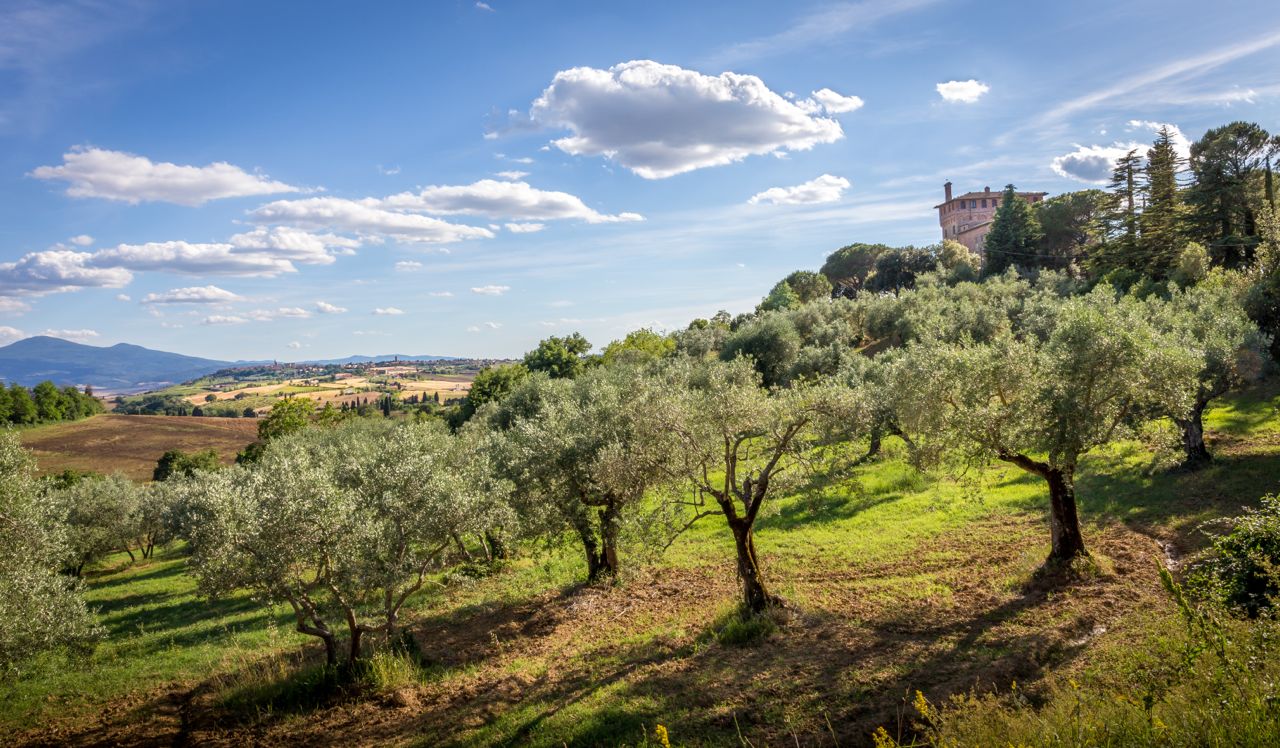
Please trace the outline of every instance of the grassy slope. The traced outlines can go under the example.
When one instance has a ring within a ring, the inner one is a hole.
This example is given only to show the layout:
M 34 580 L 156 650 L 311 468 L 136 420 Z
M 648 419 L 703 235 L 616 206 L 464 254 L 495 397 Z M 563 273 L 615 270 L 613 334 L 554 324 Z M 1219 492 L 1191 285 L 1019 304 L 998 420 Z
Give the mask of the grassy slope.
M 190 452 L 213 448 L 226 463 L 233 460 L 237 452 L 256 438 L 257 420 L 249 419 L 102 414 L 78 421 L 52 424 L 22 430 L 23 445 L 32 451 L 42 474 L 55 473 L 67 468 L 103 473 L 120 472 L 135 480 L 149 480 L 160 456 L 167 450 L 178 449 Z
M 1027 582 L 1048 547 L 1043 486 L 1012 468 L 996 466 L 960 481 L 922 478 L 896 455 L 860 469 L 849 483 L 820 497 L 787 499 L 760 526 L 759 542 L 769 578 L 793 606 L 781 630 L 750 648 L 721 645 L 713 637 L 737 601 L 730 539 L 719 522 L 705 519 L 654 563 L 640 564 L 620 588 L 577 588 L 581 566 L 571 549 L 525 557 L 504 574 L 475 581 L 455 579 L 417 599 L 416 639 L 434 665 L 422 681 L 395 694 L 307 712 L 274 711 L 268 703 L 231 718 L 217 708 L 236 678 L 209 679 L 214 673 L 266 672 L 259 658 L 296 650 L 300 638 L 243 598 L 205 607 L 173 554 L 141 567 L 101 571 L 90 586 L 113 636 L 81 669 L 50 667 L 0 693 L 0 721 L 19 728 L 68 714 L 57 740 L 99 740 L 103 722 L 126 734 L 170 734 L 181 723 L 174 710 L 187 710 L 187 727 L 207 740 L 237 740 L 251 721 L 253 735 L 284 742 L 323 734 L 327 740 L 360 739 L 387 743 L 485 745 L 510 741 L 548 746 L 635 743 L 656 723 L 667 724 L 678 744 L 739 745 L 739 732 L 757 745 L 829 740 L 833 730 L 843 745 L 862 745 L 876 724 L 895 725 L 906 692 L 919 688 L 934 700 L 975 687 L 1035 687 L 1068 675 L 1107 667 L 1117 653 L 1177 625 L 1172 606 L 1159 589 L 1155 564 L 1166 554 L 1192 551 L 1200 541 L 1194 527 L 1280 488 L 1280 400 L 1275 385 L 1230 400 L 1208 416 L 1219 463 L 1198 475 L 1147 473 L 1151 455 L 1133 444 L 1118 445 L 1088 459 L 1079 487 L 1088 542 L 1101 559 L 1102 572 L 1065 590 L 1041 589 Z M 104 702 L 113 708 L 91 723 L 85 717 Z

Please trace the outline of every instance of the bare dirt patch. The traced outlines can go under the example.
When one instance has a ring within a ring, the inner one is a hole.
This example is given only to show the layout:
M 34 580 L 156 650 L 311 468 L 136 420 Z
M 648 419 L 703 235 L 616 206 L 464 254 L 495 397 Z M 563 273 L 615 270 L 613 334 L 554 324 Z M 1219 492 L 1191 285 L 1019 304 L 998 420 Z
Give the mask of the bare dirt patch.
M 149 480 L 158 459 L 166 450 L 198 451 L 213 448 L 226 463 L 232 462 L 237 452 L 256 439 L 257 420 L 253 419 L 167 416 L 145 416 L 104 414 L 80 421 L 38 427 L 22 432 L 23 445 L 33 452 L 41 474 L 51 474 L 67 469 L 105 473 L 119 472 L 136 480 Z

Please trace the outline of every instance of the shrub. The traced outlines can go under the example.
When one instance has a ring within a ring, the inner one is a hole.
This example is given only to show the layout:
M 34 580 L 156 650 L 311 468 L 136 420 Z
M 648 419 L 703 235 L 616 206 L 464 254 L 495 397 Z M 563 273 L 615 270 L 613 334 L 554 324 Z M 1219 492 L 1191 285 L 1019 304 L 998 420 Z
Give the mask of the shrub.
M 1217 537 L 1205 557 L 1194 566 L 1189 578 L 1192 589 L 1209 599 L 1254 617 L 1273 606 L 1280 592 L 1280 496 L 1269 495 L 1262 498 L 1260 509 L 1247 509 L 1244 514 L 1230 521 L 1231 531 Z

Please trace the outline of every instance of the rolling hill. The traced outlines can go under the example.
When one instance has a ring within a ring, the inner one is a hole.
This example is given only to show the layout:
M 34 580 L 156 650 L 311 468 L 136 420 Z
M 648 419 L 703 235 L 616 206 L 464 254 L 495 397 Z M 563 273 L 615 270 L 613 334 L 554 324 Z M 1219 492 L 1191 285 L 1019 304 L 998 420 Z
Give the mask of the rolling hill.
M 45 380 L 51 380 L 60 385 L 91 385 L 98 390 L 116 393 L 136 391 L 195 378 L 232 365 L 232 363 L 154 350 L 135 345 L 122 343 L 107 347 L 86 345 L 48 336 L 34 336 L 0 347 L 0 379 L 29 386 Z
M 198 378 L 228 367 L 265 363 L 260 361 L 221 361 L 155 350 L 123 342 L 109 347 L 86 345 L 48 336 L 34 336 L 0 347 L 0 381 L 30 386 L 47 379 L 59 385 L 91 385 L 101 392 L 125 394 L 157 388 Z M 434 355 L 383 354 L 375 356 L 355 355 L 344 358 L 301 362 L 306 364 L 331 365 L 385 361 L 448 361 L 458 357 Z

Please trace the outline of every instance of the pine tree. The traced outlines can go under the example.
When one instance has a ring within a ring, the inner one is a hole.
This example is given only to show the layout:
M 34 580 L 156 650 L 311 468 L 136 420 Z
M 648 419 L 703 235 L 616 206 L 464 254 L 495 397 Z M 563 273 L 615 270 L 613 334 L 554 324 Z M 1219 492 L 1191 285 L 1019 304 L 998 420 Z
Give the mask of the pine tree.
M 1104 218 L 1107 234 L 1107 241 L 1096 262 L 1104 272 L 1120 268 L 1131 268 L 1138 264 L 1139 246 L 1138 178 L 1142 169 L 1142 159 L 1137 150 L 1133 149 L 1116 161 L 1108 188 L 1110 195 Z
M 1133 270 L 1143 270 L 1155 279 L 1166 279 L 1176 263 L 1183 241 L 1182 220 L 1185 212 L 1177 181 L 1177 175 L 1183 161 L 1178 155 L 1167 126 L 1162 126 L 1156 140 L 1147 155 L 1147 164 L 1143 172 L 1146 183 L 1140 188 L 1144 199 L 1143 211 L 1138 219 L 1140 230 L 1139 247 L 1145 260 L 1142 267 L 1134 266 Z
M 1017 196 L 1014 186 L 1010 184 L 1004 190 L 999 208 L 995 212 L 991 230 L 985 237 L 985 260 L 983 270 L 985 276 L 1000 274 L 1010 266 L 1031 264 L 1036 254 L 1041 235 L 1039 222 L 1030 204 Z

